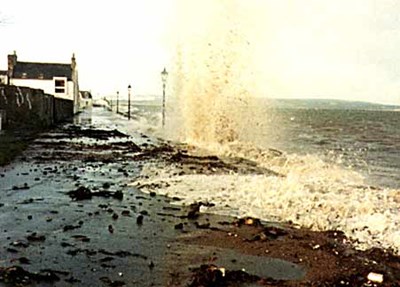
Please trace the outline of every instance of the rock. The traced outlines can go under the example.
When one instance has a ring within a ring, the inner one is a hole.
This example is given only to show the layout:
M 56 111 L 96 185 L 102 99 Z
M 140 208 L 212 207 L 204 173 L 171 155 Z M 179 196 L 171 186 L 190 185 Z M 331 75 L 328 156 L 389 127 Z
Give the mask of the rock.
M 73 238 L 78 241 L 86 242 L 90 242 L 90 238 L 84 235 L 78 235 L 80 234 L 71 236 Z
M 284 236 L 288 234 L 287 231 L 284 230 L 276 227 L 270 226 L 272 227 L 267 227 L 260 233 L 254 236 L 250 241 L 257 241 L 274 240 L 280 237 Z
M 18 261 L 22 264 L 30 264 L 30 260 L 28 258 L 24 257 L 20 257 L 19 259 L 18 257 Z
M 121 215 L 126 216 L 130 216 L 130 211 L 128 210 L 123 210 L 121 213 Z
M 27 183 L 25 183 L 21 186 L 14 186 L 13 185 L 12 190 L 25 190 L 30 189 L 30 188 Z
M 113 287 L 119 287 L 126 286 L 126 283 L 122 281 L 117 281 L 119 280 L 114 281 L 110 279 L 107 277 L 101 277 L 100 280 L 105 284 L 108 286 Z
M 178 223 L 180 224 L 177 224 L 173 227 L 178 230 L 182 230 L 183 228 L 183 223 Z
M 144 216 L 140 214 L 137 218 L 136 222 L 137 222 L 138 225 L 142 225 L 143 223 Z
M 29 245 L 29 243 L 21 241 L 15 241 L 10 244 L 11 245 L 16 247 L 20 247 L 27 248 Z
M 192 287 L 197 287 L 226 286 L 241 286 L 247 283 L 255 283 L 261 279 L 260 277 L 246 273 L 245 271 L 240 270 L 228 271 L 222 267 L 218 267 L 214 265 L 201 265 L 200 268 L 193 269 L 194 275 L 192 278 L 192 282 L 187 286 Z M 268 283 L 275 283 L 271 286 L 281 286 L 284 284 L 277 284 L 280 282 L 273 280 L 268 280 Z M 267 286 L 271 285 L 264 285 Z
M 149 214 L 148 211 L 144 210 L 140 211 L 140 214 L 143 215 L 148 215 Z
M 38 242 L 42 242 L 46 240 L 46 237 L 43 235 L 39 235 L 35 232 L 33 232 L 33 233 L 27 236 L 27 240 L 29 241 Z
M 150 269 L 153 269 L 155 266 L 153 262 L 154 261 L 150 261 L 148 265 Z
M 201 229 L 206 229 L 210 228 L 210 224 L 209 222 L 203 223 L 195 222 L 195 224 L 196 228 Z
M 195 219 L 199 217 L 200 213 L 200 208 L 202 205 L 202 203 L 200 202 L 194 202 L 196 203 L 192 203 L 189 207 L 189 210 L 187 214 L 187 218 L 190 219 Z
M 72 226 L 74 225 L 67 225 L 63 227 L 63 231 L 65 232 L 71 230 L 77 229 L 81 227 L 80 225 Z
M 241 218 L 235 221 L 234 224 L 235 225 L 240 227 L 241 225 L 258 226 L 262 226 L 261 221 L 258 219 L 250 217 L 244 217 L 246 218 Z
M 72 199 L 76 200 L 80 200 L 91 199 L 92 197 L 92 193 L 90 189 L 82 186 L 79 187 L 79 188 L 73 191 L 71 191 L 67 193 Z
M 116 199 L 122 200 L 123 198 L 123 192 L 120 190 L 119 190 L 115 192 L 113 197 Z
M 14 253 L 18 253 L 18 250 L 11 248 L 7 248 L 7 250 L 6 248 L 7 252 Z
M 50 282 L 59 281 L 59 277 L 52 271 L 46 271 L 42 273 L 31 273 L 18 266 L 14 266 L 10 267 L 0 267 L 0 281 L 5 282 L 13 286 L 21 286 L 30 285 L 36 282 L 40 283 L 41 282 Z

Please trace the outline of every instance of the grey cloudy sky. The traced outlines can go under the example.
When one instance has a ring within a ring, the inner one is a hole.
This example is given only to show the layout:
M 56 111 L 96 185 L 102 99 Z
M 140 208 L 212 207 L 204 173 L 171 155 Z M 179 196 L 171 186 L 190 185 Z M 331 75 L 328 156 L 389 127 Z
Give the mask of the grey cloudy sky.
M 253 59 L 250 63 L 256 77 L 258 95 L 290 98 L 305 97 L 336 98 L 400 104 L 400 0 L 229 0 L 230 7 L 235 6 L 239 12 L 235 22 L 242 26 L 240 31 L 249 42 Z M 0 48 L 0 69 L 6 69 L 6 55 L 16 50 L 19 58 L 24 61 L 69 62 L 72 52 L 76 53 L 79 68 L 81 89 L 90 89 L 97 95 L 109 95 L 118 91 L 124 92 L 130 83 L 138 94 L 160 94 L 160 72 L 164 66 L 173 70 L 177 38 L 181 45 L 194 40 L 189 31 L 204 28 L 205 32 L 198 34 L 198 42 L 209 40 L 206 35 L 217 32 L 206 23 L 211 21 L 217 26 L 219 22 L 218 14 L 209 14 L 215 7 L 216 0 L 146 0 L 84 1 L 72 0 L 60 5 L 59 1 L 43 0 L 0 0 L 0 12 L 7 20 L 7 24 L 0 26 L 1 43 Z M 227 16 L 231 11 L 224 11 Z

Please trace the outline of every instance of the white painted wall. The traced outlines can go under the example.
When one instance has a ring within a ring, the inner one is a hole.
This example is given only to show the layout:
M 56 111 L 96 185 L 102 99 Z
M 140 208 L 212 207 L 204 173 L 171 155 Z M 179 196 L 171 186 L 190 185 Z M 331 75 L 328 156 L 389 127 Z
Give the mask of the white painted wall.
M 66 88 L 66 92 L 65 94 L 55 93 L 55 85 L 54 80 L 29 79 L 11 79 L 11 84 L 17 86 L 21 86 L 33 88 L 37 89 L 41 89 L 47 94 L 53 95 L 58 98 L 61 98 L 70 100 L 74 100 L 74 84 L 72 81 L 68 81 L 67 84 Z
M 0 84 L 6 84 L 7 82 L 7 76 L 3 75 L 0 75 Z

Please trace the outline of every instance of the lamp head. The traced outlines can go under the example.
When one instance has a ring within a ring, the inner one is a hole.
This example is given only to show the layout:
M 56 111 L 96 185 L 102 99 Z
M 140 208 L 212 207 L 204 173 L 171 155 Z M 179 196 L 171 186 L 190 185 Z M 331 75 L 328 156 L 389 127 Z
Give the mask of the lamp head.
M 166 84 L 168 76 L 168 71 L 167 73 L 165 66 L 163 70 L 161 73 L 161 78 L 164 85 Z

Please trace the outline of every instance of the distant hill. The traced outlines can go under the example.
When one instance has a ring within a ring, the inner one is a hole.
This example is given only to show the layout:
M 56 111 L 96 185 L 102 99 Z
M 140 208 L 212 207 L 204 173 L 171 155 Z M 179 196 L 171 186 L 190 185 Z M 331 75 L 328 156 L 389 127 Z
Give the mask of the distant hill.
M 400 110 L 400 105 L 387 105 L 356 101 L 335 100 L 329 99 L 271 99 L 270 101 L 274 107 L 278 108 L 299 109 L 345 109 L 368 110 Z

